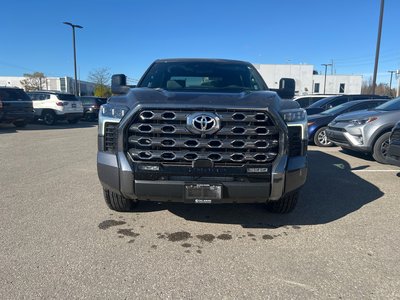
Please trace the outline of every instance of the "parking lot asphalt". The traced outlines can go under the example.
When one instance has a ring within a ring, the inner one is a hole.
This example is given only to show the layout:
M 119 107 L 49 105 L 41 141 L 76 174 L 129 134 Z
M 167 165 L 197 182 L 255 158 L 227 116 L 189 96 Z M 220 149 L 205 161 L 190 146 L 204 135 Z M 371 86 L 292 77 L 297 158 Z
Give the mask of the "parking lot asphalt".
M 89 123 L 81 123 L 74 126 L 61 123 L 54 127 L 31 125 L 24 129 L 15 129 L 11 126 L 0 125 L 0 224 L 1 228 L 0 269 L 0 299 L 42 298 L 139 299 L 170 298 L 205 299 L 236 298 L 365 299 L 400 298 L 400 187 L 399 168 L 380 164 L 363 155 L 354 156 L 340 151 L 337 147 L 325 149 L 311 146 L 309 150 L 309 176 L 298 206 L 292 214 L 276 215 L 267 212 L 262 205 L 200 205 L 141 203 L 133 213 L 119 213 L 109 210 L 104 202 L 96 170 L 97 125 Z

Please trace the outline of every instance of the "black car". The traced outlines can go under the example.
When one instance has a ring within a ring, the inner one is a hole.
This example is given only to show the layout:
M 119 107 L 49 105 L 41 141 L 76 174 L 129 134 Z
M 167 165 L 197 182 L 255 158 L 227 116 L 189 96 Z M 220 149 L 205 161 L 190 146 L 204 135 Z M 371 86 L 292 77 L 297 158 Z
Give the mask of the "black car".
M 328 139 L 325 131 L 329 123 L 333 121 L 337 116 L 344 113 L 362 110 L 371 109 L 388 101 L 384 99 L 373 99 L 371 100 L 360 100 L 348 102 L 337 106 L 317 114 L 312 115 L 308 117 L 308 131 L 309 141 L 320 147 L 328 147 L 334 144 Z
M 33 108 L 32 101 L 27 94 L 23 90 L 18 88 L 4 87 L 0 87 L 0 123 L 13 123 L 17 127 L 24 127 L 29 122 L 33 120 L 34 114 Z
M 79 98 L 82 102 L 83 108 L 84 109 L 83 113 L 83 117 L 85 120 L 92 121 L 97 119 L 98 118 L 99 110 L 101 105 L 106 103 L 107 102 L 107 98 L 98 97 L 92 96 L 84 96 Z
M 389 142 L 389 146 L 386 159 L 388 163 L 392 164 L 393 165 L 400 166 L 400 122 L 398 122 L 394 127 L 391 133 Z
M 372 99 L 391 99 L 387 96 L 359 94 L 357 95 L 345 95 L 333 96 L 322 99 L 312 104 L 306 108 L 307 113 L 308 115 L 312 115 L 320 113 L 326 110 L 347 102 L 359 100 Z

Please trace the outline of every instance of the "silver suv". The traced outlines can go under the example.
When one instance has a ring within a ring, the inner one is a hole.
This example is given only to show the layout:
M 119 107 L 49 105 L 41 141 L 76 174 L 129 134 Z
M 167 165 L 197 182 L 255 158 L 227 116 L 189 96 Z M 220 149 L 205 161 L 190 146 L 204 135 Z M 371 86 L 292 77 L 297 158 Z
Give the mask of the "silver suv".
M 400 98 L 396 98 L 372 109 L 343 114 L 334 119 L 328 126 L 327 132 L 327 136 L 329 140 L 345 149 L 349 149 L 372 154 L 373 158 L 378 162 L 383 163 L 387 163 L 386 158 L 388 150 L 390 133 L 393 127 L 400 118 Z

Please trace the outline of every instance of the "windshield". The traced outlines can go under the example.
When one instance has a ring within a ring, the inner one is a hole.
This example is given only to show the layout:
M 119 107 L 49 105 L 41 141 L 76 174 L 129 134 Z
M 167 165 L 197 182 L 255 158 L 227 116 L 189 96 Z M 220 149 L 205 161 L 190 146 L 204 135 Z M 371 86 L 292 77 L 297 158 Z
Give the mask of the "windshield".
M 330 115 L 339 114 L 347 109 L 354 104 L 350 102 L 351 103 L 345 103 L 334 107 L 323 112 L 321 112 L 321 114 L 326 115 Z
M 332 97 L 327 97 L 322 99 L 315 102 L 306 108 L 319 108 L 333 99 L 337 97 L 338 96 L 330 96 Z
M 387 111 L 391 111 L 400 110 L 400 98 L 396 98 L 394 99 L 376 107 L 375 110 Z
M 267 87 L 256 70 L 249 64 L 218 62 L 208 62 L 210 61 L 200 62 L 196 61 L 194 62 L 158 62 L 152 65 L 138 84 L 138 87 L 157 88 L 168 90 L 195 90 L 210 91 L 214 92 L 219 90 L 228 91 L 226 90 L 239 91 L 249 91 L 266 90 Z

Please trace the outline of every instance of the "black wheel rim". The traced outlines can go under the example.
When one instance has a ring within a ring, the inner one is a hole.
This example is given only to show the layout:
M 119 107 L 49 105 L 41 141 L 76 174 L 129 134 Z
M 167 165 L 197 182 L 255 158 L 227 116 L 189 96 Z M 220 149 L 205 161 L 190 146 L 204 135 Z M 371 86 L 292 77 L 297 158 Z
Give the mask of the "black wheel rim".
M 381 147 L 381 152 L 382 156 L 386 158 L 388 152 L 389 144 L 389 140 L 386 140 L 382 142 Z
M 53 124 L 54 120 L 54 119 L 53 115 L 49 114 L 45 114 L 44 118 L 44 122 L 47 124 Z

